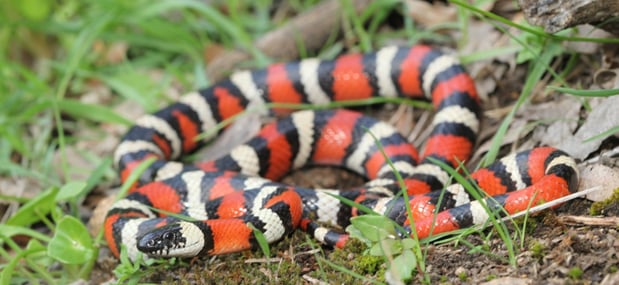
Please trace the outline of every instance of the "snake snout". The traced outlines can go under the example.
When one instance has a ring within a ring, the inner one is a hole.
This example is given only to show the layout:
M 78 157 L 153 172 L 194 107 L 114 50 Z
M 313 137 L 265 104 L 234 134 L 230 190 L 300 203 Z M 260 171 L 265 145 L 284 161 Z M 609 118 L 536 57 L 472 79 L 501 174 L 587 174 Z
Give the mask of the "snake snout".
M 137 247 L 142 252 L 152 256 L 164 256 L 169 254 L 170 250 L 185 246 L 186 240 L 182 233 L 182 227 L 177 224 L 172 224 L 154 229 L 146 233 L 142 236 L 138 238 Z
M 196 255 L 203 246 L 203 242 L 202 235 L 197 227 L 191 223 L 187 222 L 179 222 L 170 224 L 151 230 L 138 238 L 137 246 L 138 250 L 150 256 L 157 257 L 183 257 Z

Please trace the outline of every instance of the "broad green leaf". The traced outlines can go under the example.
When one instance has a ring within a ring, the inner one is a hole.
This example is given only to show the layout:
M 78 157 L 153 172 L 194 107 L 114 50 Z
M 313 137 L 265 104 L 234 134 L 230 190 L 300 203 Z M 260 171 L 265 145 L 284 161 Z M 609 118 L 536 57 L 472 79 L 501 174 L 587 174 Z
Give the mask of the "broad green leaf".
M 374 256 L 390 256 L 398 254 L 402 251 L 402 245 L 400 240 L 392 239 L 383 239 L 373 245 L 370 249 L 369 253 Z
M 82 181 L 74 181 L 68 183 L 61 187 L 56 198 L 57 202 L 61 201 L 65 201 L 74 198 L 78 197 L 83 190 L 86 186 L 86 183 Z
M 95 249 L 94 251 L 92 239 L 89 234 L 87 228 L 77 219 L 71 216 L 66 216 L 59 221 L 54 235 L 48 246 L 48 255 L 53 258 L 65 264 L 82 264 L 94 257 Z
M 351 224 L 357 228 L 361 232 L 363 236 L 372 241 L 376 242 L 384 239 L 391 236 L 395 236 L 396 234 L 395 228 L 393 223 L 394 222 L 383 216 L 377 215 L 363 215 L 351 219 Z
M 27 227 L 10 225 L 6 224 L 0 224 L 0 233 L 2 233 L 2 236 L 9 238 L 16 235 L 23 235 L 28 236 L 34 238 L 30 240 L 38 239 L 45 242 L 49 242 L 50 238 L 46 235 L 39 232 L 31 229 Z
M 104 122 L 122 124 L 126 125 L 130 125 L 133 123 L 131 121 L 119 115 L 110 109 L 106 107 L 100 105 L 88 104 L 80 102 L 76 100 L 68 99 L 64 99 L 58 102 L 58 106 L 60 110 L 73 116 L 79 118 L 91 120 L 97 122 Z
M 396 257 L 390 265 L 390 270 L 394 276 L 396 276 L 401 280 L 405 281 L 411 279 L 413 270 L 417 267 L 417 260 L 414 254 L 411 250 L 404 250 L 401 254 Z
M 45 246 L 35 239 L 30 239 L 27 244 L 26 249 L 34 251 L 38 251 L 45 250 Z
M 612 89 L 590 90 L 585 90 L 562 87 L 554 86 L 549 86 L 546 88 L 550 89 L 555 90 L 559 92 L 565 93 L 577 96 L 590 97 L 608 97 L 612 96 L 619 95 L 619 89 Z
M 28 252 L 27 258 L 38 265 L 46 268 L 52 265 L 56 261 L 49 257 L 46 253 L 47 247 L 40 242 L 36 239 L 30 239 L 26 247 L 26 251 Z
M 401 240 L 403 249 L 410 249 L 414 248 L 418 246 L 418 241 L 414 239 L 410 238 L 406 238 Z
M 24 226 L 28 226 L 40 220 L 40 217 L 46 215 L 56 206 L 55 203 L 56 200 L 55 197 L 60 189 L 53 187 L 45 191 L 28 202 L 21 207 L 19 209 L 12 217 L 8 219 L 6 223 L 7 225 Z
M 46 19 L 49 15 L 52 8 L 52 1 L 48 0 L 24 0 L 20 1 L 17 1 L 14 3 L 18 3 L 20 11 L 24 17 L 30 20 L 35 21 L 42 21 Z

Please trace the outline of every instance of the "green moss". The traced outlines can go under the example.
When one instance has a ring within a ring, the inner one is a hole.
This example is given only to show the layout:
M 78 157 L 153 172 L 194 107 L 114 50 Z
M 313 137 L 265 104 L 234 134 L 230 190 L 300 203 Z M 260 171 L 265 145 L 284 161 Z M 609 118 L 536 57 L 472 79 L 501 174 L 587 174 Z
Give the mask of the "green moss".
M 605 209 L 612 204 L 619 203 L 619 188 L 618 188 L 614 190 L 612 195 L 607 199 L 603 201 L 593 203 L 589 211 L 591 215 L 598 215 L 602 214 Z
M 533 257 L 539 259 L 543 258 L 545 254 L 545 250 L 546 250 L 545 246 L 538 241 L 537 240 L 533 240 L 529 245 L 529 251 L 531 251 Z
M 386 268 L 384 257 L 377 256 L 373 256 L 365 254 L 367 247 L 364 243 L 356 239 L 351 239 L 343 249 L 335 249 L 329 256 L 329 260 L 334 263 L 344 267 L 354 272 L 367 277 L 375 279 L 378 278 L 382 279 Z M 338 280 L 341 281 L 350 281 L 345 283 L 353 282 L 354 283 L 360 281 L 351 276 L 342 273 L 336 270 L 339 275 L 347 276 L 349 280 Z
M 568 276 L 572 279 L 581 279 L 581 278 L 584 273 L 582 269 L 578 267 L 572 267 L 568 272 Z
M 384 272 L 384 257 L 366 255 L 362 255 L 354 259 L 353 270 L 358 273 L 363 274 L 370 274 L 374 275 L 379 272 Z

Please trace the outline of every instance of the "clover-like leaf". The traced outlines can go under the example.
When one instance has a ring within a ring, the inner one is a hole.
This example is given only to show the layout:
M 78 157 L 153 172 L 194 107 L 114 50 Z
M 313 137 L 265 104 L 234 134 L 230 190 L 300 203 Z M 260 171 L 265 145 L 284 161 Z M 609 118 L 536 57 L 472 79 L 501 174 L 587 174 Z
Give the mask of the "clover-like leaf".
M 40 217 L 47 215 L 55 206 L 55 197 L 60 189 L 53 187 L 43 192 L 20 207 L 18 211 L 10 218 L 6 222 L 7 225 L 22 226 L 28 226 L 40 220 Z
M 65 201 L 79 196 L 86 186 L 86 183 L 82 181 L 74 181 L 68 183 L 61 187 L 56 197 L 56 201 Z
M 390 265 L 390 271 L 393 275 L 392 276 L 396 277 L 400 280 L 411 280 L 413 270 L 417 267 L 417 260 L 414 254 L 411 250 L 403 250 L 401 254 L 396 257 Z
M 373 245 L 370 249 L 369 253 L 374 256 L 392 256 L 398 254 L 402 251 L 402 245 L 400 240 L 390 239 L 383 239 Z
M 82 264 L 94 257 L 95 251 L 92 239 L 89 234 L 86 227 L 77 219 L 71 216 L 65 216 L 60 221 L 57 226 L 53 237 L 49 244 L 47 253 L 51 257 L 63 263 L 70 264 Z
M 396 233 L 394 224 L 391 220 L 386 217 L 377 215 L 363 215 L 351 219 L 351 223 L 354 227 L 360 231 L 363 236 L 373 242 L 377 242 L 391 236 L 395 236 Z

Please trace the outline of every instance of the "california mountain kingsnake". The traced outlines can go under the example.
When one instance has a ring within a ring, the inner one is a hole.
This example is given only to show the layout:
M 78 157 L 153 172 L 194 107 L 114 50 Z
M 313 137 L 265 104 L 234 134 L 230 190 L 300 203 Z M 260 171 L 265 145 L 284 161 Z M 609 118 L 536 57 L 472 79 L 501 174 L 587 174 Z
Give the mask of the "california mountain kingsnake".
M 125 136 L 116 151 L 114 158 L 123 181 L 144 159 L 157 158 L 140 177 L 132 193 L 115 203 L 105 219 L 105 236 L 112 253 L 118 257 L 121 244 L 127 247 L 130 258 L 134 259 L 140 251 L 150 256 L 179 256 L 214 255 L 254 248 L 258 245 L 248 223 L 262 232 L 269 242 L 277 241 L 299 226 L 324 244 L 342 246 L 348 236 L 318 226 L 317 222 L 345 226 L 357 211 L 331 195 L 338 195 L 366 206 L 403 224 L 407 224 L 404 203 L 396 177 L 377 145 L 380 145 L 406 183 L 418 235 L 422 237 L 486 222 L 488 215 L 478 200 L 474 202 L 465 189 L 457 184 L 448 187 L 441 198 L 440 193 L 450 179 L 448 174 L 431 160 L 438 160 L 455 167 L 470 156 L 478 134 L 480 110 L 478 97 L 473 82 L 456 59 L 426 46 L 416 46 L 411 48 L 385 47 L 374 53 L 346 55 L 332 61 L 306 59 L 299 62 L 273 65 L 263 70 L 235 72 L 228 79 L 203 90 L 185 95 L 177 102 L 153 114 L 141 117 Z M 204 145 L 207 140 L 195 141 L 195 137 L 214 128 L 217 124 L 245 110 L 249 104 L 260 104 L 270 102 L 323 104 L 335 101 L 362 99 L 378 96 L 395 96 L 423 99 L 424 95 L 433 102 L 436 111 L 430 137 L 420 158 L 415 149 L 389 125 L 355 112 L 342 110 L 296 112 L 290 116 L 265 126 L 257 136 L 217 160 L 190 165 L 174 161 Z M 543 147 L 508 156 L 486 168 L 474 172 L 471 177 L 492 199 L 484 199 L 491 209 L 503 206 L 509 214 L 525 210 L 532 205 L 558 198 L 576 190 L 578 177 L 574 160 L 559 150 Z M 369 178 L 364 186 L 347 191 L 306 189 L 274 182 L 293 169 L 317 164 L 341 166 Z M 153 211 L 150 207 L 191 217 L 196 221 L 184 221 Z

